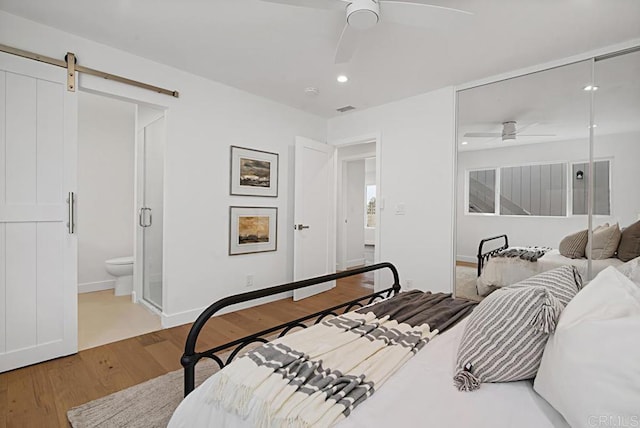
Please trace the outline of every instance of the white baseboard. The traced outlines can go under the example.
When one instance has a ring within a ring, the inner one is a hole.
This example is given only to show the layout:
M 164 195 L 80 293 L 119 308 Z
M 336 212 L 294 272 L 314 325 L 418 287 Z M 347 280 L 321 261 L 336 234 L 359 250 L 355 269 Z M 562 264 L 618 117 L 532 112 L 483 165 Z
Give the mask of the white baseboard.
M 359 266 L 361 266 L 365 264 L 365 258 L 360 258 L 356 259 L 348 260 L 346 263 L 346 268 L 348 269 L 352 267 Z
M 78 284 L 78 294 L 105 290 L 114 289 L 115 285 L 115 280 L 108 280 L 104 281 L 101 281 Z
M 170 328 L 194 322 L 199 315 L 207 308 L 205 306 L 200 308 L 194 309 L 173 314 L 167 314 L 163 312 L 161 315 L 161 323 L 163 328 Z M 293 292 L 284 292 L 271 296 L 258 299 L 248 302 L 237 304 L 223 309 L 215 315 L 220 315 L 231 312 L 275 301 L 291 297 L 293 296 Z
M 472 263 L 477 263 L 477 256 L 471 256 L 457 255 L 456 258 L 457 261 L 460 261 Z

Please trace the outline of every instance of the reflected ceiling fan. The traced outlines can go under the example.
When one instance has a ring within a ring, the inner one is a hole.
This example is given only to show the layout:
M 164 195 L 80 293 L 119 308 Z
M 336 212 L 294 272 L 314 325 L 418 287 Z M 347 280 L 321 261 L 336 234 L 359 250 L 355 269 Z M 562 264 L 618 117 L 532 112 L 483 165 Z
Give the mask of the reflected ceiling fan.
M 517 136 L 526 137 L 553 137 L 557 135 L 553 134 L 523 134 L 522 132 L 537 123 L 533 123 L 525 126 L 518 131 L 516 127 L 516 121 L 507 121 L 502 123 L 503 128 L 501 133 L 495 132 L 469 132 L 464 134 L 464 138 L 501 138 L 503 142 L 510 140 L 516 140 Z
M 336 50 L 335 60 L 336 64 L 348 62 L 357 48 L 359 40 L 364 30 L 372 29 L 380 20 L 411 26 L 427 27 L 446 26 L 453 24 L 461 18 L 472 16 L 471 12 L 440 6 L 428 4 L 418 0 L 399 1 L 395 0 L 262 0 L 266 2 L 321 9 L 339 10 L 346 14 L 346 22 Z

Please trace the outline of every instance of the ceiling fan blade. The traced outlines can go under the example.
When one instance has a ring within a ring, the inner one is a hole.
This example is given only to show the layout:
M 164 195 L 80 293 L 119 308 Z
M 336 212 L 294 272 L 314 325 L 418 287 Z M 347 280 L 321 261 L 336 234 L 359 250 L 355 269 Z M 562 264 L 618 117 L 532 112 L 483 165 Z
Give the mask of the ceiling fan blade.
M 471 12 L 440 6 L 414 2 L 387 0 L 380 0 L 381 16 L 382 20 L 410 26 L 436 28 L 447 28 L 453 25 L 459 25 L 475 14 Z
M 305 7 L 318 9 L 337 10 L 342 10 L 344 11 L 350 2 L 342 0 L 261 0 L 265 2 L 281 4 L 285 5 L 294 6 Z
M 464 137 L 469 138 L 487 138 L 500 137 L 503 135 L 500 133 L 490 133 L 474 132 L 464 133 Z
M 518 137 L 554 137 L 558 135 L 554 134 L 522 134 L 518 133 L 517 136 Z
M 344 28 L 336 50 L 335 63 L 338 64 L 349 62 L 354 53 L 357 48 L 359 39 L 359 31 L 347 24 Z

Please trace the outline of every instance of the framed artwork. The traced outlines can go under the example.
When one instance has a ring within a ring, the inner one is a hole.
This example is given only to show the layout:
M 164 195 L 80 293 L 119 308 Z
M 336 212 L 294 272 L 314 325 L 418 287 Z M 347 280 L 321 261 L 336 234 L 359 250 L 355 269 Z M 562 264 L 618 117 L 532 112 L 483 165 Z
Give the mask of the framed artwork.
M 278 197 L 278 166 L 279 154 L 256 150 L 235 146 L 231 146 L 230 195 Z
M 252 207 L 230 206 L 230 213 L 229 255 L 235 255 L 273 251 L 277 251 L 277 207 Z

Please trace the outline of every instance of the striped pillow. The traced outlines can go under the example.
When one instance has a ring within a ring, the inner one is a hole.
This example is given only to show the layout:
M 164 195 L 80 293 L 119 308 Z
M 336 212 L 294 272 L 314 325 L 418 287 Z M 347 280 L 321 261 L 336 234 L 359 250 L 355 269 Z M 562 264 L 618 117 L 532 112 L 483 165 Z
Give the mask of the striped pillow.
M 540 286 L 548 289 L 565 307 L 569 302 L 582 288 L 582 278 L 578 270 L 575 266 L 566 265 L 539 274 L 517 283 L 510 286 L 512 288 L 518 288 L 534 286 Z
M 537 372 L 549 334 L 555 330 L 555 325 L 564 306 L 548 288 L 537 286 L 513 288 L 507 287 L 497 290 L 482 301 L 470 316 L 462 336 L 456 359 L 457 368 L 453 383 L 461 391 L 471 391 L 479 388 L 481 382 L 505 382 L 534 378 Z
M 559 250 L 560 254 L 568 258 L 574 259 L 583 258 L 585 257 L 586 248 L 588 241 L 588 232 L 585 228 L 585 230 L 569 235 L 562 239 L 559 245 Z

